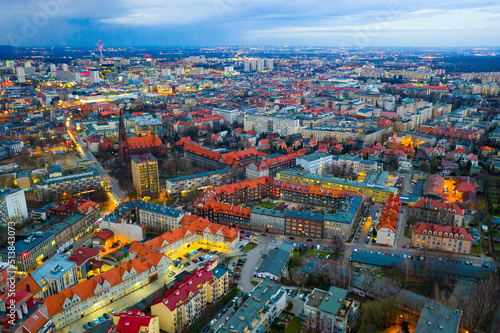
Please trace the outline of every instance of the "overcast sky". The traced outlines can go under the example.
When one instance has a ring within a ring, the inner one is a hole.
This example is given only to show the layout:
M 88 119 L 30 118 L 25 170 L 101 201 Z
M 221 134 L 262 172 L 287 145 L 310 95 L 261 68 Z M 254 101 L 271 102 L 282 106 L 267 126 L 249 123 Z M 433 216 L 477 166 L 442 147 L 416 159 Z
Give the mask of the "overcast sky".
M 0 0 L 0 43 L 18 46 L 95 46 L 98 40 L 102 40 L 104 46 L 163 46 L 262 45 L 350 46 L 500 46 L 500 3 L 496 1 L 470 0 L 351 0 L 347 1 L 329 0 L 93 0 Z

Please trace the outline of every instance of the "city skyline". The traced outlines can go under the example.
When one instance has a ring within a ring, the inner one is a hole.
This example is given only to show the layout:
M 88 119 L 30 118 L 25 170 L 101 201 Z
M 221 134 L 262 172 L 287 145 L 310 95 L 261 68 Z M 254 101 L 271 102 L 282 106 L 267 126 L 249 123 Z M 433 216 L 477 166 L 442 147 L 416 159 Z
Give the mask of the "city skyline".
M 498 46 L 500 34 L 500 7 L 489 1 L 479 1 L 472 4 L 465 1 L 447 1 L 441 2 L 423 1 L 408 3 L 396 0 L 369 3 L 356 1 L 341 4 L 299 0 L 286 2 L 281 0 L 268 1 L 260 0 L 247 3 L 240 0 L 220 0 L 180 2 L 151 0 L 139 2 L 130 0 L 122 1 L 71 3 L 66 0 L 28 0 L 2 4 L 0 27 L 5 33 L 0 38 L 0 45 L 9 45 L 21 47 L 53 46 L 90 47 L 95 46 L 97 40 L 103 40 L 104 46 L 196 46 L 219 45 L 284 45 L 359 47 L 486 47 Z

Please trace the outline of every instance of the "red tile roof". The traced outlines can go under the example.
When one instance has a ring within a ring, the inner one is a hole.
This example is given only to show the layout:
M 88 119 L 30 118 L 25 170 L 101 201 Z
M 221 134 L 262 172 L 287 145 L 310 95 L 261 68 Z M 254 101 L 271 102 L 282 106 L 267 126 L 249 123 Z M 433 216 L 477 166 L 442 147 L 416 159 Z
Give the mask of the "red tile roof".
M 156 318 L 158 316 L 146 315 L 138 310 L 132 310 L 125 313 L 117 313 L 113 314 L 113 317 L 119 317 L 116 327 L 115 331 L 118 333 L 140 333 L 142 327 L 149 327 L 150 323 L 152 319 Z
M 78 265 L 76 266 L 81 266 L 86 263 L 89 259 L 99 258 L 100 254 L 100 250 L 96 248 L 92 248 L 80 247 L 73 251 L 73 252 L 69 258 L 68 259 L 69 261 L 73 261 Z
M 472 237 L 466 228 L 461 227 L 449 226 L 444 226 L 436 224 L 430 223 L 418 223 L 413 228 L 413 234 L 423 234 L 424 230 L 428 233 L 436 231 L 437 233 L 442 232 L 442 236 L 444 237 L 444 233 L 447 233 L 449 238 L 455 238 L 460 239 L 460 236 L 463 235 L 463 239 L 468 241 L 472 241 Z M 452 236 L 449 235 L 452 234 Z

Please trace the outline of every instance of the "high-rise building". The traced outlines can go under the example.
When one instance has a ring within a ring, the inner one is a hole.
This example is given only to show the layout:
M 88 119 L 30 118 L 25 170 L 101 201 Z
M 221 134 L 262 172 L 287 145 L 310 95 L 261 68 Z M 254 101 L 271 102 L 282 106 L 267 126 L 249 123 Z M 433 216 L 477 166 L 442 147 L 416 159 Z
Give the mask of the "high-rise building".
M 259 72 L 263 72 L 264 70 L 264 61 L 265 60 L 261 59 L 257 61 L 257 71 Z
M 91 81 L 92 83 L 97 84 L 100 82 L 99 71 L 97 68 L 92 68 L 91 71 L 90 75 Z
M 162 68 L 161 70 L 161 74 L 162 78 L 164 76 L 171 75 L 171 69 L 169 68 Z
M 17 67 L 16 69 L 17 79 L 19 83 L 25 83 L 26 81 L 25 76 L 25 72 L 23 67 Z
M 176 68 L 175 69 L 175 74 L 178 75 L 183 75 L 185 74 L 184 67 L 178 67 Z
M 24 63 L 24 67 L 27 68 L 31 68 L 31 61 L 27 61 Z
M 6 63 L 6 68 L 14 68 L 15 64 L 15 62 L 11 60 L 7 60 Z
M 266 59 L 266 68 L 271 71 L 273 70 L 273 59 Z
M 249 72 L 250 70 L 250 61 L 245 59 L 244 62 L 244 70 L 245 72 Z
M 50 64 L 49 69 L 50 67 L 50 72 L 53 73 L 57 71 L 56 69 L 56 65 L 54 64 Z
M 142 197 L 145 196 L 149 196 L 155 198 L 159 195 L 159 185 L 158 162 L 156 158 L 150 153 L 142 155 L 135 155 L 131 156 L 131 163 L 132 171 L 133 183 L 138 195 Z
M 68 71 L 68 65 L 66 64 L 62 64 L 61 67 L 63 71 Z
M 24 190 L 20 189 L 6 188 L 0 188 L 0 209 L 1 217 L 0 222 L 6 223 L 10 219 L 17 219 L 19 224 L 28 218 L 28 212 Z
M 257 70 L 257 60 L 255 59 L 252 59 L 250 62 L 252 72 L 253 71 Z

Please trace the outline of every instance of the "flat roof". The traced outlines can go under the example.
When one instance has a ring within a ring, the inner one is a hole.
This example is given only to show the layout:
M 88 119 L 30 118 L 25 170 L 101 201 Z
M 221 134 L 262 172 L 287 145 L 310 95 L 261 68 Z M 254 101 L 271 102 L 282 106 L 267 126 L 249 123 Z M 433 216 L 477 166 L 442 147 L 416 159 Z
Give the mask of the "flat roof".
M 433 332 L 452 333 L 456 333 L 459 328 L 460 318 L 462 313 L 458 310 L 455 310 L 431 301 L 427 301 L 422 311 L 414 333 L 429 333 Z
M 76 266 L 76 263 L 67 259 L 71 256 L 64 253 L 59 253 L 50 259 L 36 270 L 31 275 L 40 287 L 44 287 L 47 283 L 47 279 L 57 279 L 59 278 L 71 269 L 71 267 Z M 41 280 L 44 279 L 45 283 Z
M 17 255 L 21 255 L 25 253 L 30 251 L 37 246 L 47 239 L 54 236 L 53 234 L 48 232 L 44 232 L 42 236 L 35 236 L 29 243 L 24 241 L 26 239 L 22 239 L 18 241 L 14 244 L 15 248 L 15 254 Z M 9 252 L 6 248 L 2 253 L 7 253 Z
M 229 168 L 224 168 L 226 169 L 222 169 L 206 172 L 189 175 L 181 176 L 167 179 L 167 181 L 172 182 L 182 181 L 185 180 L 199 178 L 223 173 L 227 173 L 231 171 Z

